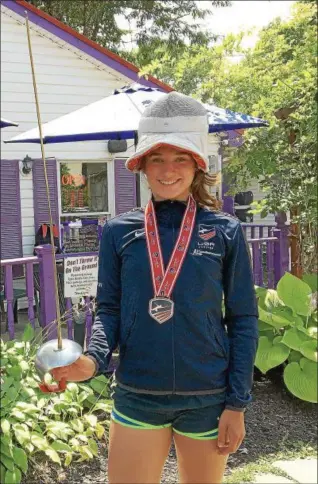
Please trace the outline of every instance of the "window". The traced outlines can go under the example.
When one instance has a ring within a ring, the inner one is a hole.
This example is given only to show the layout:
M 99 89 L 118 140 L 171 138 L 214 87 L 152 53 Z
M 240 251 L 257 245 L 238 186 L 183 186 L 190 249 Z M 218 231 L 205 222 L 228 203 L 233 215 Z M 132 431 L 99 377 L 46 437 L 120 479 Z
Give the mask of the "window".
M 107 167 L 105 162 L 97 163 L 74 162 L 70 163 L 60 163 L 60 170 L 61 214 L 62 238 L 62 250 L 67 253 L 86 252 L 93 252 L 98 251 L 99 243 L 104 223 L 109 217 Z
M 77 214 L 94 213 L 99 214 L 108 212 L 108 197 L 107 174 L 107 163 L 89 163 L 79 162 L 77 163 L 60 163 L 61 207 L 62 214 Z

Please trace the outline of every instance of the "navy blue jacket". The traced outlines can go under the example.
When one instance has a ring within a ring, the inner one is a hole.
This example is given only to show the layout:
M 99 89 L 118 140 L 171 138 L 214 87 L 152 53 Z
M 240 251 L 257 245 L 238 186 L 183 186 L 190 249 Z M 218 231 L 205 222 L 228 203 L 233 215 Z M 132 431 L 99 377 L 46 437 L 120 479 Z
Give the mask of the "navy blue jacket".
M 236 219 L 226 214 L 198 208 L 195 225 L 187 254 L 171 297 L 175 304 L 174 317 L 162 324 L 157 323 L 148 313 L 149 300 L 154 296 L 144 228 L 144 210 L 136 209 L 112 219 L 104 226 L 100 249 L 97 300 L 97 311 L 90 342 L 86 353 L 92 355 L 99 363 L 99 373 L 105 373 L 113 351 L 119 346 L 120 362 L 115 374 L 118 384 L 132 391 L 155 394 L 212 394 L 227 390 L 226 407 L 243 410 L 250 401 L 254 362 L 258 339 L 257 310 L 249 251 L 241 225 Z M 168 263 L 178 235 L 186 205 L 180 201 L 154 202 L 165 268 Z M 208 231 L 211 237 L 207 240 L 200 236 Z M 222 299 L 224 293 L 224 309 L 222 312 Z

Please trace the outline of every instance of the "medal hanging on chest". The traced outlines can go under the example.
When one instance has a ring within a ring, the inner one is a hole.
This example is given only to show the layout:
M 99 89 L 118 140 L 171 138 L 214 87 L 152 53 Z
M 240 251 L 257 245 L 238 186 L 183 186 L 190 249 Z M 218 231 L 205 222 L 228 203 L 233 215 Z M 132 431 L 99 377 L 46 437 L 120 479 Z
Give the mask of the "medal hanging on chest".
M 179 274 L 190 243 L 196 216 L 196 203 L 191 194 L 188 200 L 187 207 L 183 217 L 179 235 L 166 270 L 164 270 L 164 266 L 155 212 L 153 203 L 150 199 L 145 210 L 145 231 L 150 264 L 153 284 L 155 296 L 149 302 L 149 315 L 159 323 L 164 323 L 172 317 L 174 312 L 174 302 L 169 298 L 172 292 Z

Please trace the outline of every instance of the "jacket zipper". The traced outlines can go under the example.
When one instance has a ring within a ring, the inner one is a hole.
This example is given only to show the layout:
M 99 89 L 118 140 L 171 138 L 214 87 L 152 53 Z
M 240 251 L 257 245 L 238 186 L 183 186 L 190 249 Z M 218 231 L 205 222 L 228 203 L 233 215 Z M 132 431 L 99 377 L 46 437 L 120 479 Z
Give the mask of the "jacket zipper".
M 174 331 L 174 315 L 172 318 L 172 354 L 173 374 L 173 387 L 172 392 L 175 393 L 176 389 L 176 375 L 175 356 L 175 350 Z M 172 246 L 172 250 L 173 250 L 175 242 L 175 232 L 174 221 L 174 217 L 172 214 L 172 230 L 173 228 L 172 235 L 172 239 L 173 243 Z

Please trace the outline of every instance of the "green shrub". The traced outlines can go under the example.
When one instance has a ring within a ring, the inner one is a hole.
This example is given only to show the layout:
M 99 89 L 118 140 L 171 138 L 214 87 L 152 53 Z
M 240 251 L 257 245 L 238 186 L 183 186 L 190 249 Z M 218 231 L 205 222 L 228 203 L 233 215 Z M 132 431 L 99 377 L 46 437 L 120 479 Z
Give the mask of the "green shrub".
M 68 383 L 66 391 L 58 394 L 43 394 L 38 387 L 40 379 L 35 370 L 34 363 L 34 356 L 38 346 L 34 343 L 34 331 L 29 324 L 23 335 L 22 341 L 11 341 L 4 343 L 1 339 L 1 415 L 1 424 L 0 439 L 1 445 L 0 482 L 4 484 L 11 484 L 20 483 L 22 477 L 21 473 L 27 473 L 30 462 L 35 466 L 37 453 L 43 453 L 56 464 L 68 466 L 74 460 L 78 462 L 94 458 L 98 451 L 97 440 L 106 436 L 105 427 L 109 427 L 109 416 L 111 405 L 108 388 L 108 381 L 103 375 L 93 379 L 88 383 L 80 384 Z
M 283 377 L 285 385 L 291 393 L 300 399 L 317 404 L 317 279 L 316 275 L 307 275 L 301 280 L 287 272 L 278 283 L 277 290 L 255 287 L 258 299 L 260 337 L 255 366 L 264 374 L 271 369 L 283 363 L 284 369 Z

